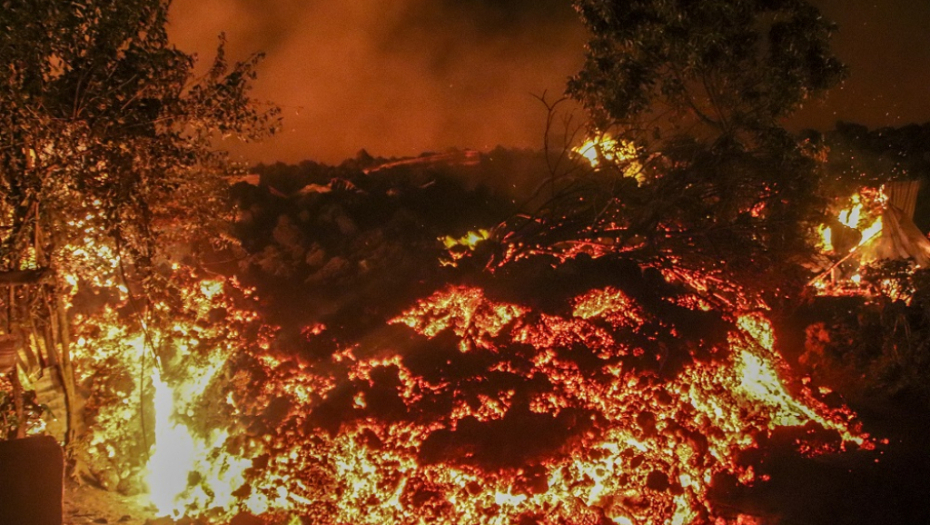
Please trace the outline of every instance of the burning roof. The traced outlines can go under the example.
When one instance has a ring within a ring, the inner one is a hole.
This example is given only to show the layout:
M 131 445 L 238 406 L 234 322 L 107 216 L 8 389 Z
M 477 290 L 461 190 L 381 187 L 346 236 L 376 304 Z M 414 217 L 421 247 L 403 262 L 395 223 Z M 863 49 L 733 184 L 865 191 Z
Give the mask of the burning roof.
M 893 182 L 877 190 L 867 188 L 849 198 L 849 206 L 838 212 L 835 220 L 820 227 L 821 248 L 827 257 L 825 267 L 811 282 L 823 293 L 843 293 L 862 289 L 862 270 L 871 264 L 880 264 L 884 261 L 910 261 L 915 267 L 924 268 L 930 267 L 930 241 L 917 227 L 912 220 L 920 181 Z

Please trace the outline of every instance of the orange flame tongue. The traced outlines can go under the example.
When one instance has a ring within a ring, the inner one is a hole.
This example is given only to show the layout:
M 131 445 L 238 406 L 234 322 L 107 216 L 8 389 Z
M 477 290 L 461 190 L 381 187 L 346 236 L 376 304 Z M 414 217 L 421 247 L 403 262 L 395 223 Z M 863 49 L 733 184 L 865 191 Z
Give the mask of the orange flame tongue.
M 178 515 L 175 501 L 188 483 L 188 475 L 195 463 L 195 451 L 194 440 L 186 426 L 174 423 L 171 419 L 174 406 L 173 391 L 161 378 L 157 368 L 153 368 L 152 380 L 155 388 L 154 400 L 155 410 L 155 440 L 154 449 L 147 466 L 149 472 L 148 481 L 151 501 L 162 515 Z
M 258 500 L 240 501 L 233 493 L 245 484 L 245 470 L 252 465 L 251 459 L 230 453 L 227 446 L 228 431 L 219 427 L 196 433 L 185 424 L 177 421 L 177 413 L 195 402 L 225 364 L 225 356 L 216 353 L 209 356 L 208 362 L 199 362 L 200 366 L 186 375 L 186 380 L 173 388 L 162 379 L 157 367 L 152 368 L 152 382 L 154 387 L 155 441 L 147 466 L 148 476 L 146 480 L 151 501 L 162 515 L 178 517 L 189 511 L 199 514 L 208 509 L 213 513 L 230 514 L 241 508 L 263 512 L 269 507 Z

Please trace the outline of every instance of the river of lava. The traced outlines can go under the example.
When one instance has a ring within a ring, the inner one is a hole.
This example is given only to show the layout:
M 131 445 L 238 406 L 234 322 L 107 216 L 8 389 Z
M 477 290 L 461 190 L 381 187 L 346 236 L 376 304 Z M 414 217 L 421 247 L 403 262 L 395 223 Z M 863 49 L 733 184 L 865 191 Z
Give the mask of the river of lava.
M 481 287 L 451 285 L 414 304 L 377 333 L 321 356 L 296 355 L 269 346 L 231 358 L 230 371 L 219 375 L 228 386 L 222 412 L 235 415 L 226 432 L 205 449 L 217 464 L 239 464 L 234 484 L 214 489 L 204 475 L 186 477 L 204 488 L 176 490 L 174 513 L 200 516 L 219 524 L 244 511 L 276 524 L 652 524 L 721 523 L 706 499 L 713 476 L 727 471 L 748 484 L 755 474 L 736 457 L 781 426 L 810 426 L 828 430 L 837 448 L 871 446 L 866 436 L 850 429 L 851 413 L 827 407 L 802 388 L 786 388 L 784 366 L 775 350 L 771 327 L 762 312 L 719 315 L 685 285 L 657 300 L 638 299 L 617 287 L 595 288 L 550 311 L 494 299 Z M 322 325 L 306 331 L 309 342 L 327 335 Z M 222 502 L 208 499 L 213 494 L 225 494 Z

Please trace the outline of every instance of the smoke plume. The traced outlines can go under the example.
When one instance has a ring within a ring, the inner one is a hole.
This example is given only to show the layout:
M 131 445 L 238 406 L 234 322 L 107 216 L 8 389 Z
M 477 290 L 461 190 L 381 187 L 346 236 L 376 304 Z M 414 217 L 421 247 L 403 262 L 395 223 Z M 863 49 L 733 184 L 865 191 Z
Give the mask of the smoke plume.
M 486 149 L 499 145 L 540 148 L 546 114 L 544 106 L 535 97 L 545 92 L 552 98 L 563 94 L 566 79 L 580 68 L 586 34 L 567 0 L 551 0 L 496 2 L 489 0 L 413 0 L 341 2 L 296 0 L 177 0 L 172 7 L 171 36 L 180 49 L 198 53 L 203 63 L 210 62 L 220 33 L 226 32 L 229 56 L 240 60 L 259 50 L 268 55 L 260 68 L 254 96 L 281 105 L 285 117 L 283 134 L 260 146 L 230 146 L 236 155 L 250 161 L 297 161 L 308 158 L 334 163 L 351 156 L 363 147 L 376 156 L 403 156 L 452 147 Z
M 240 60 L 259 50 L 266 53 L 253 94 L 282 106 L 285 117 L 283 134 L 261 145 L 222 144 L 244 160 L 255 162 L 314 160 L 336 163 L 364 148 L 375 156 L 404 156 L 450 148 L 541 147 L 546 111 L 534 95 L 561 96 L 567 78 L 582 66 L 586 33 L 568 0 L 358 0 L 352 1 L 298 0 L 174 0 L 171 15 L 171 37 L 182 50 L 196 53 L 208 64 L 221 32 L 227 33 L 229 56 Z M 905 0 L 859 3 L 842 0 L 810 0 L 840 27 L 832 42 L 839 57 L 850 66 L 851 77 L 822 100 L 813 100 L 787 123 L 790 129 L 830 129 L 838 119 L 876 127 L 930 121 L 924 86 L 930 82 L 930 3 Z

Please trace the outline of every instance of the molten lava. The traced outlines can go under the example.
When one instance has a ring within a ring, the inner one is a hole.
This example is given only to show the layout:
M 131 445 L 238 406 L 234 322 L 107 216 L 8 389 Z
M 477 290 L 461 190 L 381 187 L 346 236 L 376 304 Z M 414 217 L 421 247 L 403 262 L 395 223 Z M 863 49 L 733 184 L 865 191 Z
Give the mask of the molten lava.
M 562 312 L 544 313 L 527 306 L 490 299 L 480 287 L 450 286 L 417 303 L 393 321 L 391 330 L 405 331 L 413 347 L 353 345 L 335 353 L 326 363 L 313 363 L 260 346 L 252 349 L 250 366 L 233 373 L 221 410 L 252 426 L 211 434 L 203 428 L 189 429 L 158 414 L 154 463 L 164 440 L 179 440 L 196 455 L 192 464 L 165 474 L 175 481 L 148 481 L 171 489 L 159 502 L 161 512 L 228 519 L 240 511 L 260 515 L 272 523 L 598 523 L 606 519 L 619 524 L 690 523 L 713 514 L 705 499 L 714 474 L 730 471 L 749 483 L 754 473 L 736 462 L 737 455 L 780 426 L 815 424 L 839 432 L 843 444 L 868 445 L 866 438 L 849 429 L 849 413 L 828 409 L 805 390 L 793 395 L 785 385 L 770 326 L 761 313 L 743 314 L 732 321 L 727 338 L 677 369 L 655 343 L 657 327 L 675 333 L 675 323 L 659 319 L 628 293 L 612 287 L 593 290 L 574 299 Z M 222 374 L 200 377 L 201 389 L 209 390 Z M 176 394 L 187 386 L 175 385 L 174 412 L 186 404 Z M 171 394 L 155 375 L 157 396 Z
M 401 312 L 373 336 L 338 343 L 330 353 L 313 355 L 284 350 L 273 344 L 274 330 L 257 320 L 252 292 L 225 278 L 200 279 L 180 271 L 173 321 L 161 327 L 128 324 L 115 309 L 81 321 L 76 356 L 80 379 L 92 392 L 88 413 L 94 429 L 85 447 L 92 473 L 117 472 L 113 487 L 126 483 L 145 485 L 161 515 L 197 517 L 210 523 L 226 523 L 239 513 L 250 513 L 270 524 L 566 524 L 587 523 L 646 524 L 710 522 L 717 514 L 706 499 L 714 476 L 727 472 L 750 484 L 756 474 L 737 458 L 780 427 L 814 425 L 836 432 L 835 448 L 871 446 L 868 438 L 851 426 L 851 413 L 829 408 L 787 377 L 764 307 L 714 279 L 664 267 L 667 291 L 650 295 L 627 282 L 593 288 L 546 307 L 498 298 L 495 292 L 473 284 L 447 285 Z M 302 333 L 309 344 L 331 337 L 324 325 L 313 321 Z M 168 311 L 168 305 L 154 305 L 155 314 Z

